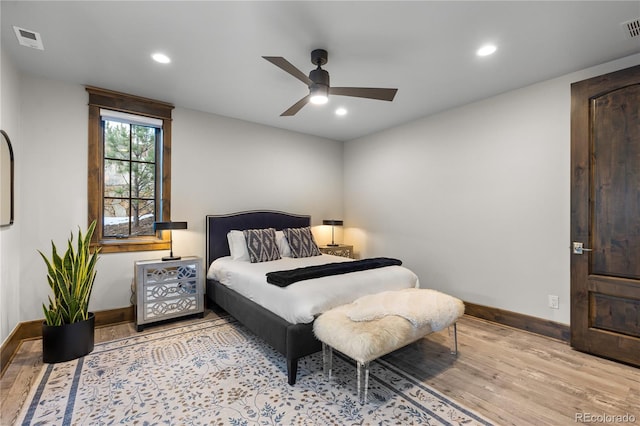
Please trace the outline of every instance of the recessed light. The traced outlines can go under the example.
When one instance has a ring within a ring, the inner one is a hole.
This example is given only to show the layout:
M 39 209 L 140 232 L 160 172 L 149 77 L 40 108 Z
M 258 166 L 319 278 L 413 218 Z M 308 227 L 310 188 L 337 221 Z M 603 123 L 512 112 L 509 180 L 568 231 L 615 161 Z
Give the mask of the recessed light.
M 337 109 L 336 108 L 335 114 L 339 116 L 343 116 L 347 114 L 347 110 L 345 108 L 341 107 Z
M 488 44 L 483 46 L 476 51 L 477 56 L 487 56 L 492 54 L 496 52 L 497 48 L 495 45 Z
M 159 63 L 166 64 L 170 63 L 171 61 L 171 59 L 166 55 L 162 53 L 155 53 L 151 55 L 152 59 Z

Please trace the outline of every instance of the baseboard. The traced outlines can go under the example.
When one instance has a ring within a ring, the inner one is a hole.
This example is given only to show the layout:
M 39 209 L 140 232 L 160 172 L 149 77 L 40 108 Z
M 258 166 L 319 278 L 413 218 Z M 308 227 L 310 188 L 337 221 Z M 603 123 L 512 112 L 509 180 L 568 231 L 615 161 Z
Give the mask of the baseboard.
M 568 343 L 570 340 L 570 327 L 567 325 L 548 320 L 509 311 L 491 307 L 476 304 L 469 302 L 465 302 L 465 314 L 497 323 L 563 341 Z
M 6 368 L 10 363 L 20 344 L 24 340 L 34 339 L 42 337 L 42 327 L 43 319 L 19 323 L 4 343 L 0 349 L 0 377 L 3 375 Z M 96 327 L 100 327 L 119 324 L 120 323 L 132 322 L 136 319 L 133 305 L 128 307 L 99 311 L 95 311 L 95 323 Z
M 471 316 L 549 337 L 566 342 L 570 341 L 570 329 L 567 325 L 505 310 L 476 304 L 469 302 L 465 302 L 465 313 Z M 0 377 L 2 375 L 23 340 L 40 338 L 42 334 L 42 320 L 19 323 L 0 349 Z M 96 327 L 100 327 L 135 321 L 134 306 L 95 312 L 96 320 Z

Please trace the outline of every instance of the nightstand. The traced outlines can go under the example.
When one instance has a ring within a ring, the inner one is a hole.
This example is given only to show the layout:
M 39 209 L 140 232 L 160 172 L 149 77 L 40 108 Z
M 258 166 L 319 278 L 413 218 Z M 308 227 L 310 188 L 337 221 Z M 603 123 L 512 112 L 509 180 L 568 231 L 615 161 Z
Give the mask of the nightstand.
M 202 259 L 198 257 L 185 257 L 174 261 L 148 260 L 135 262 L 135 276 L 132 284 L 133 300 L 135 304 L 136 322 L 137 331 L 142 331 L 147 324 L 165 320 L 199 313 L 202 318 L 204 314 L 204 288 Z
M 327 245 L 323 246 L 319 246 L 320 253 L 326 254 L 345 257 L 349 258 L 353 258 L 353 245 L 346 245 L 341 244 L 334 246 L 329 246 Z

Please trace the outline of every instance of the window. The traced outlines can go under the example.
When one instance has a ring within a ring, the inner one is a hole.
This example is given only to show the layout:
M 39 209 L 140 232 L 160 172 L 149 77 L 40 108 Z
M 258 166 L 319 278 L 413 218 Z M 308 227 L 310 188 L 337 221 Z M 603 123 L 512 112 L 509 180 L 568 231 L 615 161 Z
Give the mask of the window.
M 115 252 L 170 249 L 169 241 L 156 235 L 153 230 L 153 221 L 170 221 L 170 159 L 171 137 L 171 105 L 147 99 L 91 87 L 86 87 L 89 94 L 89 169 L 88 178 L 89 222 L 96 220 L 97 224 L 93 243 L 102 247 L 102 252 Z
M 155 156 L 162 144 L 162 120 L 145 120 L 142 116 L 116 114 L 112 111 L 100 109 L 104 164 L 103 169 L 104 177 L 103 200 L 103 237 L 128 238 L 132 236 L 154 235 L 153 222 L 159 217 L 155 195 L 161 187 L 155 178 L 160 175 L 161 157 Z

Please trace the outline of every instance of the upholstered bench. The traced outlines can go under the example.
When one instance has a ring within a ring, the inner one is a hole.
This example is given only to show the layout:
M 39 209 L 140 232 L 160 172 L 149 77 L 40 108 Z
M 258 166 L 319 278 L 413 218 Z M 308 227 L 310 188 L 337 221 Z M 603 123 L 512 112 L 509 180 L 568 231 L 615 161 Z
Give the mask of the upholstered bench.
M 325 375 L 330 379 L 332 374 L 332 353 L 334 349 L 355 360 L 357 364 L 357 392 L 360 403 L 364 404 L 367 398 L 369 363 L 379 357 L 389 353 L 432 333 L 453 325 L 453 343 L 451 353 L 457 355 L 457 336 L 456 321 L 464 312 L 464 303 L 456 298 L 434 290 L 412 288 L 395 291 L 389 291 L 362 297 L 352 303 L 334 308 L 320 315 L 314 322 L 314 333 L 323 344 L 323 367 Z

